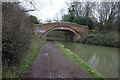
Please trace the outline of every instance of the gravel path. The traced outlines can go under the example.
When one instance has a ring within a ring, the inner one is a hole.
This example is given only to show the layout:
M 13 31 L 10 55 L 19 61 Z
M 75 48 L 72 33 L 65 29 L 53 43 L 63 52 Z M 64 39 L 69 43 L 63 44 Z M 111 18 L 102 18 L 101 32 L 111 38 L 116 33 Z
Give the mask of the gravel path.
M 81 69 L 74 63 L 65 56 L 55 47 L 55 43 L 53 42 L 46 42 L 46 44 L 41 48 L 39 53 L 36 59 L 28 71 L 24 76 L 24 78 L 90 78 L 91 76 L 87 73 L 85 72 Z

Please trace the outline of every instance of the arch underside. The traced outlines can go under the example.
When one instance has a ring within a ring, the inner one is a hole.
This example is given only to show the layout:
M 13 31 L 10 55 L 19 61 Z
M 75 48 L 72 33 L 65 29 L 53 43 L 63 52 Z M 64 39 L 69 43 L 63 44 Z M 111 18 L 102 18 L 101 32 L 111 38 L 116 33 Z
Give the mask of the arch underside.
M 43 34 L 42 36 L 45 40 L 47 38 L 47 34 L 49 34 L 49 32 L 54 31 L 59 31 L 57 30 L 64 31 L 68 31 L 74 34 L 74 41 L 80 40 L 79 39 L 81 36 L 78 32 L 71 28 L 65 27 L 56 27 L 51 29 L 50 29 Z M 71 37 L 72 37 L 72 36 L 71 35 Z

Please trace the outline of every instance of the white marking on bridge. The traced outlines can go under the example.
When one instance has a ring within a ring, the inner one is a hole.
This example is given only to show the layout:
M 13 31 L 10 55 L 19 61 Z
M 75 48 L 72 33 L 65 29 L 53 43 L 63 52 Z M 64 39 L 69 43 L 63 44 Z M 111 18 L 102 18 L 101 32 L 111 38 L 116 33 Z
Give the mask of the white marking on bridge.
M 63 27 L 60 28 L 63 29 Z
M 37 29 L 37 33 L 45 33 L 45 30 L 39 29 Z

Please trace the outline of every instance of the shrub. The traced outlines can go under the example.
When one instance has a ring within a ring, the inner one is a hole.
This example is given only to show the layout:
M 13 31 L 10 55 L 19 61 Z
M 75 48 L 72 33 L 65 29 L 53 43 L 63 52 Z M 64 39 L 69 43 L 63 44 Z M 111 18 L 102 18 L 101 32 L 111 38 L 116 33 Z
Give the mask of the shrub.
M 63 21 L 72 22 L 73 22 L 74 16 L 69 14 L 68 15 L 64 15 L 63 17 Z
M 72 22 L 79 24 L 88 26 L 90 28 L 88 29 L 93 29 L 94 27 L 94 21 L 90 18 L 85 16 L 81 16 L 77 17 L 79 16 L 75 17 L 74 15 L 68 14 L 69 15 L 64 15 L 63 17 L 63 21 Z
M 79 42 L 81 43 L 88 44 L 98 45 L 105 46 L 116 47 L 120 47 L 120 45 L 119 44 L 115 44 L 114 40 L 115 42 L 115 35 L 112 33 L 107 34 L 103 35 L 104 34 L 100 34 L 96 33 L 98 34 L 91 34 L 85 35 L 85 36 L 81 38 Z
M 30 20 L 36 24 L 39 24 L 39 21 L 35 16 L 31 15 L 30 16 Z
M 81 17 L 74 17 L 73 22 L 78 24 L 85 25 L 89 27 L 89 29 L 93 29 L 94 25 L 94 23 L 92 19 L 88 17 L 84 17 L 80 16 Z
M 22 57 L 29 47 L 29 45 L 31 42 L 32 35 L 33 31 L 32 26 L 33 28 L 33 23 L 29 20 L 29 16 L 22 11 L 24 9 L 18 5 L 18 3 L 2 3 L 2 17 L 3 23 L 2 21 L 3 26 L 2 33 L 2 58 L 3 68 L 5 64 L 7 66 L 12 65 L 19 62 L 20 57 Z

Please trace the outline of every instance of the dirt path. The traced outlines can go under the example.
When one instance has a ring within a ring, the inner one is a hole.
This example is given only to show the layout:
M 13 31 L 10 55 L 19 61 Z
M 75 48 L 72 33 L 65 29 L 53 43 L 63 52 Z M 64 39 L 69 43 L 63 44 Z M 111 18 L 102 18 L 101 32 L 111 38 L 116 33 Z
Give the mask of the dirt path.
M 74 64 L 76 63 L 71 62 L 68 58 L 62 55 L 62 53 L 60 53 L 59 49 L 56 48 L 54 42 L 46 42 L 46 43 L 41 49 L 39 54 L 33 64 L 28 71 L 24 76 L 24 78 L 89 78 L 90 76 L 89 74 L 85 73 L 82 69 L 78 68 L 79 67 Z

